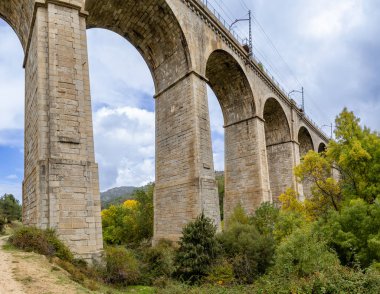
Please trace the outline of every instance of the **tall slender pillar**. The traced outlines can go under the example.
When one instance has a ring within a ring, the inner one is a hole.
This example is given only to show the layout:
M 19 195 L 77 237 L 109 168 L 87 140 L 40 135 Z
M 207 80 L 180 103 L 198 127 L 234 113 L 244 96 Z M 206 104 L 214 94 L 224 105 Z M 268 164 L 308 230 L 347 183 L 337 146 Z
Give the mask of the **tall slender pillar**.
M 36 1 L 33 20 L 24 64 L 26 71 L 25 152 L 25 176 L 23 184 L 23 220 L 26 225 L 34 225 L 41 228 L 53 228 L 77 256 L 87 259 L 96 256 L 103 247 L 100 213 L 100 200 L 98 178 L 98 169 L 94 156 L 91 104 L 89 84 L 85 15 L 80 9 L 81 1 L 41 1 Z
M 225 127 L 225 164 L 225 194 L 224 203 L 225 219 L 227 220 L 235 208 L 240 204 L 247 213 L 251 214 L 259 207 L 261 203 L 271 201 L 271 197 L 269 184 L 268 167 L 266 153 L 264 124 L 263 120 L 257 116 L 240 121 L 231 123 Z
M 297 161 L 296 157 L 298 149 L 298 143 L 293 141 L 286 142 L 282 142 L 273 144 L 267 146 L 268 163 L 269 171 L 270 186 L 274 203 L 278 203 L 278 198 L 281 194 L 285 192 L 287 188 L 294 188 L 297 192 L 301 187 L 296 182 L 295 176 L 293 171 Z
M 190 72 L 156 95 L 156 181 L 154 203 L 155 218 L 154 231 L 154 240 L 167 239 L 178 241 L 181 235 L 182 229 L 188 222 L 194 219 L 203 212 L 214 221 L 216 226 L 220 228 L 220 214 L 216 182 L 213 163 L 208 105 L 207 100 L 206 83 L 196 72 Z

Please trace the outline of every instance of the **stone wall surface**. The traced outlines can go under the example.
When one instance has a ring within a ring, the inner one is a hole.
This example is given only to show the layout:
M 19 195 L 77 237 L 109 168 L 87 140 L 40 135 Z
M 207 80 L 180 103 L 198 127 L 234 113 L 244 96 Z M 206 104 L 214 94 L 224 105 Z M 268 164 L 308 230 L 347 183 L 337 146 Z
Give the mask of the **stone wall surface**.
M 303 196 L 303 184 L 297 184 L 292 171 L 308 148 L 317 150 L 329 140 L 316 126 L 312 124 L 259 65 L 199 0 L 34 0 L 0 0 L 0 17 L 4 18 L 16 32 L 25 51 L 26 98 L 25 125 L 25 175 L 23 185 L 24 223 L 45 228 L 55 228 L 60 236 L 77 255 L 88 259 L 98 254 L 102 249 L 98 168 L 95 162 L 87 49 L 86 30 L 93 27 L 111 30 L 132 43 L 141 54 L 149 67 L 155 84 L 156 126 L 156 181 L 154 201 L 154 241 L 164 238 L 178 241 L 184 225 L 204 211 L 220 229 L 220 218 L 212 150 L 207 87 L 207 83 L 218 97 L 224 118 L 225 136 L 225 216 L 229 216 L 237 204 L 241 204 L 248 213 L 252 213 L 264 201 L 276 202 L 279 195 L 288 187 L 293 187 Z

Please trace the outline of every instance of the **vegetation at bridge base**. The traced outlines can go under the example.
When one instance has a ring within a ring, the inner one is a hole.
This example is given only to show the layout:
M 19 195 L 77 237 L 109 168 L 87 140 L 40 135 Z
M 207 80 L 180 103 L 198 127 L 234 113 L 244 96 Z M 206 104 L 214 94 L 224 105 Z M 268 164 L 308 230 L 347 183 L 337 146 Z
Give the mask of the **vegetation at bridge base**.
M 74 259 L 73 255 L 68 248 L 58 237 L 54 230 L 43 230 L 33 227 L 22 227 L 17 230 L 14 233 L 9 239 L 10 244 L 16 247 L 25 251 L 38 253 L 50 257 L 57 257 L 63 260 L 71 261 Z
M 344 110 L 337 118 L 336 140 L 330 142 L 326 152 L 320 154 L 313 152 L 306 154 L 294 172 L 300 181 L 306 179 L 313 183 L 312 196 L 301 203 L 296 192 L 290 189 L 280 196 L 281 208 L 265 202 L 251 215 L 247 215 L 241 206 L 236 207 L 230 218 L 226 220 L 223 232 L 217 233 L 210 219 L 202 215 L 183 228 L 183 236 L 178 245 L 164 240 L 154 247 L 149 246 L 153 230 L 153 184 L 149 190 L 137 191 L 133 199 L 118 206 L 112 206 L 102 212 L 104 239 L 106 246 L 103 262 L 88 267 L 74 261 L 60 261 L 60 265 L 72 273 L 74 279 L 93 288 L 97 285 L 101 289 L 105 285 L 114 287 L 116 294 L 131 285 L 146 285 L 145 293 L 263 293 L 380 293 L 380 197 L 380 138 L 378 134 L 360 126 L 359 121 L 351 112 Z

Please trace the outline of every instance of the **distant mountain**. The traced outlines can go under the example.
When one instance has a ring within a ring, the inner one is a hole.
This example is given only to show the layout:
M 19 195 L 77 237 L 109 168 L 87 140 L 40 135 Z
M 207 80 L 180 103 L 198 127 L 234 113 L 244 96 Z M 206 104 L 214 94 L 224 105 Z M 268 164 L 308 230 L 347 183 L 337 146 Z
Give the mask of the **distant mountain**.
M 130 197 L 136 189 L 139 189 L 137 187 L 127 186 L 124 186 L 120 187 L 116 187 L 100 193 L 101 200 L 101 204 L 102 208 L 105 208 L 113 204 L 118 204 L 126 200 L 130 199 Z

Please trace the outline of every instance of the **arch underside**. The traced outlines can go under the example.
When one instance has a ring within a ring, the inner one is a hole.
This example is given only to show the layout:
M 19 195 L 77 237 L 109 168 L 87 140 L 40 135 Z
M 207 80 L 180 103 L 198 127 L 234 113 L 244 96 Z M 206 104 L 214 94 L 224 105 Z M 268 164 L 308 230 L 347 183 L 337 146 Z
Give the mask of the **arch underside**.
M 13 29 L 17 35 L 21 43 L 24 50 L 25 51 L 29 33 L 29 29 L 31 22 L 33 14 L 34 4 L 35 0 L 0 0 L 0 18 L 4 19 Z
M 165 0 L 146 0 L 142 1 L 132 0 L 87 0 L 85 7 L 89 14 L 87 21 L 88 28 L 101 28 L 108 29 L 122 36 L 132 43 L 142 55 L 151 71 L 155 84 L 157 93 L 163 90 L 185 74 L 188 70 L 190 61 L 189 60 L 188 50 L 184 36 L 180 26 L 176 18 L 171 9 Z
M 221 106 L 224 118 L 225 126 L 254 116 L 256 111 L 254 99 L 247 77 L 238 63 L 229 53 L 218 49 L 211 54 L 208 60 L 206 68 L 206 76 L 209 81 L 210 86 L 215 93 Z
M 314 150 L 314 145 L 311 136 L 309 132 L 305 127 L 301 127 L 299 131 L 298 138 L 300 152 L 300 156 L 302 157 L 307 154 L 308 151 L 313 150 Z
M 278 198 L 281 193 L 285 192 L 286 188 L 293 186 L 293 157 L 292 146 L 289 123 L 283 110 L 279 102 L 273 98 L 269 98 L 266 102 L 264 108 L 265 132 L 268 165 L 270 185 L 272 194 L 272 198 L 275 203 L 278 202 Z
M 318 153 L 320 153 L 325 152 L 327 147 L 325 143 L 323 143 L 323 142 L 319 144 L 318 149 Z
M 258 175 L 260 172 L 260 160 L 256 150 L 259 149 L 259 140 L 257 132 L 256 107 L 252 91 L 246 75 L 237 61 L 228 52 L 220 50 L 215 50 L 210 56 L 207 62 L 206 69 L 206 76 L 212 89 L 217 97 L 223 113 L 225 128 L 225 182 L 224 213 L 225 219 L 228 219 L 236 206 L 240 204 L 244 208 L 247 213 L 252 213 L 262 203 L 262 186 Z

